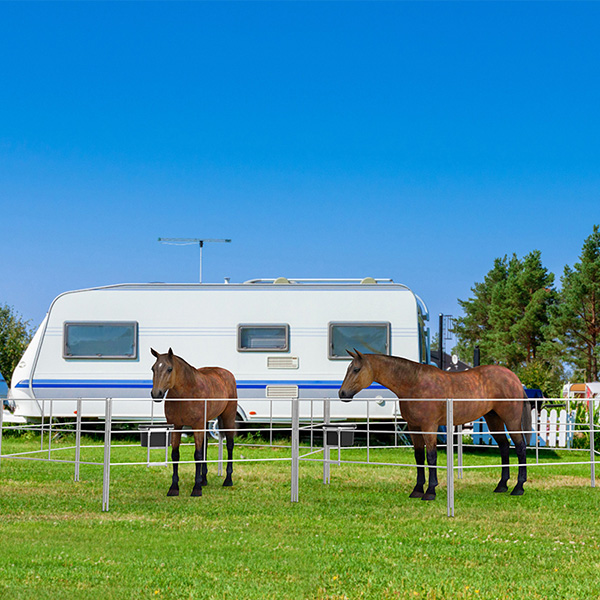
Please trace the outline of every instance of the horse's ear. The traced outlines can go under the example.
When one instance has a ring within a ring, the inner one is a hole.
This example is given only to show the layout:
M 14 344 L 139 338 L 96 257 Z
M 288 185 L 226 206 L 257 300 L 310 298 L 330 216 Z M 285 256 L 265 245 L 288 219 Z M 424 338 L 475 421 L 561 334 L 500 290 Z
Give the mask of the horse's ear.
M 156 357 L 157 358 L 159 357 L 159 353 L 155 350 L 152 347 L 150 350 L 152 355 Z
M 347 349 L 347 352 L 353 359 L 356 358 L 356 355 L 351 352 L 351 351 Z
M 355 348 L 354 347 L 355 354 L 356 352 L 356 357 L 360 359 L 363 359 L 363 355 Z
M 173 353 L 172 348 L 169 348 L 168 354 L 168 358 L 171 359 L 173 358 Z

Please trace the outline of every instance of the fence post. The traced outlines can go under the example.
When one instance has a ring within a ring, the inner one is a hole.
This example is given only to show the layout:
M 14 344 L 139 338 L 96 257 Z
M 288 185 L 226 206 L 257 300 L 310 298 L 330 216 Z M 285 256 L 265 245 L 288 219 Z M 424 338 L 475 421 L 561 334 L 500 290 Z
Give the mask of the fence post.
M 50 415 L 49 419 L 48 440 L 48 460 L 51 460 L 51 455 L 52 433 L 52 429 L 53 407 L 53 401 L 51 398 L 50 403 Z
M 76 437 L 75 460 L 75 466 L 74 481 L 78 482 L 80 479 L 80 459 L 81 437 L 81 419 L 82 401 L 80 397 L 77 401 L 76 418 Z
M 458 425 L 456 429 L 457 433 L 457 478 L 462 480 L 463 476 L 463 425 Z
M 371 403 L 368 399 L 366 400 L 367 406 L 367 463 L 370 463 L 370 405 Z M 341 433 L 342 432 L 338 431 L 338 464 L 340 464 L 341 458 Z
M 299 472 L 299 401 L 297 397 L 292 400 L 292 446 L 291 469 L 291 502 L 298 502 Z
M 43 451 L 44 447 L 44 431 L 45 409 L 45 399 L 42 399 L 41 415 L 40 434 L 40 451 Z
M 111 440 L 112 418 L 112 399 L 107 397 L 105 407 L 105 421 L 104 444 L 103 486 L 103 492 L 102 511 L 106 513 L 109 509 L 109 498 L 110 476 L 110 462 Z
M 271 399 L 270 402 L 270 407 L 269 428 L 269 443 L 271 447 L 273 444 L 273 399 Z
M 590 398 L 589 401 L 589 409 L 590 431 L 590 451 L 591 473 L 591 487 L 595 487 L 595 451 L 594 428 L 594 400 Z
M 535 442 L 536 464 L 539 464 L 539 416 L 537 408 L 537 402 L 534 406 L 533 411 L 534 434 Z
M 3 426 L 4 406 L 2 401 L 2 405 L 0 407 L 0 465 L 1 467 L 2 448 L 2 444 Z
M 324 427 L 323 432 L 323 484 L 330 484 L 330 448 L 327 442 L 327 437 L 326 432 Z M 324 401 L 324 424 L 325 426 L 330 424 L 330 399 L 326 398 Z
M 454 517 L 454 434 L 453 411 L 453 399 L 446 399 L 447 449 L 447 517 Z

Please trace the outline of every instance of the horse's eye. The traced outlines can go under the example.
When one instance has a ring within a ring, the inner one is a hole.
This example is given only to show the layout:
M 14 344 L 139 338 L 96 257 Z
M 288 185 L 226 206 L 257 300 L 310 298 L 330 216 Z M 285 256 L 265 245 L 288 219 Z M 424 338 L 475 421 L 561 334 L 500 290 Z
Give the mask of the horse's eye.
M 172 367 L 168 367 L 167 370 L 168 373 L 171 373 L 173 369 Z
M 353 371 L 354 373 L 358 373 L 360 370 L 360 368 L 354 368 Z

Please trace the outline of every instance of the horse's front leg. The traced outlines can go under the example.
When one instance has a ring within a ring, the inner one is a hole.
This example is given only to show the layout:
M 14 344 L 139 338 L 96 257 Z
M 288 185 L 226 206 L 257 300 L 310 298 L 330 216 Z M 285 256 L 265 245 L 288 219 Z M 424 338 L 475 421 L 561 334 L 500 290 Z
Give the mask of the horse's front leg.
M 206 484 L 206 476 L 207 468 L 204 456 L 204 451 L 205 433 L 204 429 L 198 429 L 194 430 L 195 446 L 194 458 L 195 462 L 195 481 L 191 496 L 202 496 L 202 486 Z
M 437 473 L 437 433 L 423 434 L 427 451 L 427 461 L 429 468 L 429 480 L 428 487 L 421 500 L 435 500 L 436 494 L 435 488 L 438 484 Z
M 179 496 L 179 480 L 178 471 L 180 456 L 179 448 L 181 439 L 181 432 L 174 431 L 171 436 L 172 452 L 171 454 L 173 471 L 172 478 L 172 483 L 167 495 L 170 496 Z
M 236 425 L 237 403 L 229 403 L 227 407 L 219 419 L 219 427 L 224 433 L 226 439 L 227 457 L 226 476 L 223 485 L 225 487 L 233 486 L 232 476 L 233 470 L 233 458 L 234 440 Z
M 421 498 L 425 495 L 423 490 L 425 482 L 425 447 L 422 433 L 415 433 L 416 427 L 409 423 L 408 426 L 413 443 L 414 449 L 415 459 L 417 466 L 417 479 L 415 487 L 409 496 L 411 498 Z

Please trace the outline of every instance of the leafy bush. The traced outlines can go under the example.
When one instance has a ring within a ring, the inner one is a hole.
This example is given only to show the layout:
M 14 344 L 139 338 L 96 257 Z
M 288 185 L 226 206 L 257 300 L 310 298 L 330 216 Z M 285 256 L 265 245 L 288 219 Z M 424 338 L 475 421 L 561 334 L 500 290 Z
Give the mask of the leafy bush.
M 573 443 L 573 448 L 578 448 L 585 449 L 589 448 L 590 442 L 589 411 L 587 403 L 578 403 L 576 410 L 575 423 L 575 433 Z M 594 443 L 595 449 L 600 449 L 600 410 L 595 408 L 594 415 Z
M 555 398 L 560 397 L 563 385 L 563 374 L 558 368 L 554 367 L 546 361 L 536 359 L 521 367 L 516 372 L 522 382 L 527 388 L 540 389 L 546 398 Z

